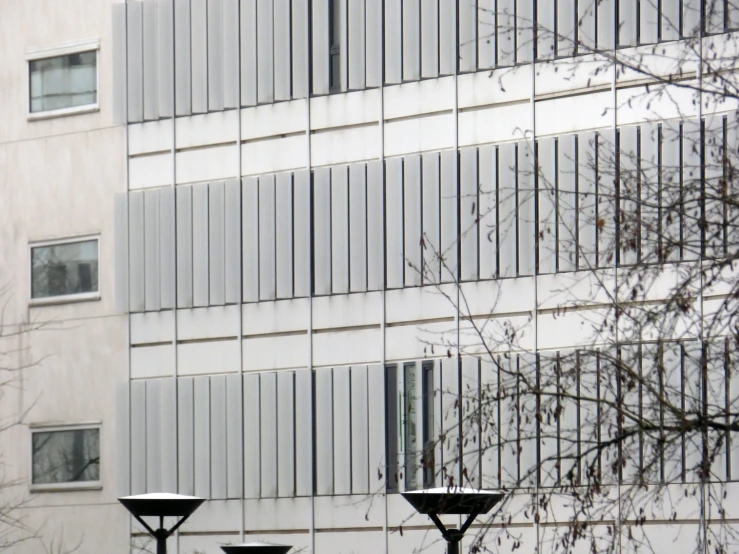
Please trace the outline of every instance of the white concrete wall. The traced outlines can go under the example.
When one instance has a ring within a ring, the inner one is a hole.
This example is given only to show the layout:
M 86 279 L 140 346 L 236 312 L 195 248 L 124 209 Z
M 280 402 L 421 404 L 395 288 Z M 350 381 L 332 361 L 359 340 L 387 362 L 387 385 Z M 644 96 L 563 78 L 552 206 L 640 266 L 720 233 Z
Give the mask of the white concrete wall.
M 111 20 L 109 3 L 87 0 L 53 1 L 39 0 L 7 0 L 0 9 L 0 158 L 0 283 L 3 309 L 2 326 L 23 323 L 34 330 L 16 340 L 0 344 L 2 349 L 23 347 L 22 353 L 10 356 L 11 363 L 29 365 L 23 372 L 20 388 L 2 387 L 2 416 L 24 415 L 23 424 L 0 434 L 0 454 L 3 460 L 3 479 L 19 478 L 26 485 L 31 477 L 31 425 L 94 422 L 101 423 L 101 490 L 29 493 L 25 485 L 16 490 L 28 497 L 29 505 L 19 514 L 47 545 L 62 538 L 69 549 L 81 541 L 79 552 L 128 552 L 128 520 L 115 501 L 115 385 L 128 378 L 126 317 L 114 312 L 114 271 L 113 194 L 126 190 L 126 127 L 113 125 Z M 99 111 L 90 113 L 30 121 L 28 117 L 28 68 L 25 55 L 29 50 L 84 39 L 99 39 Z M 90 234 L 100 235 L 99 300 L 29 307 L 30 242 Z M 11 549 L 20 554 L 43 551 L 41 542 L 33 540 Z

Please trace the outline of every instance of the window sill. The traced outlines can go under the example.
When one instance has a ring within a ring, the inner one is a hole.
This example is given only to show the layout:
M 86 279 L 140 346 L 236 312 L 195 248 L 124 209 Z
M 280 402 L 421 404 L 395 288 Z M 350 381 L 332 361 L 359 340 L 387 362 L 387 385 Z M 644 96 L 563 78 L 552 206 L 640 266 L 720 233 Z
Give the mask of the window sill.
M 85 302 L 97 301 L 101 300 L 101 296 L 99 292 L 87 293 L 80 294 L 51 297 L 37 298 L 29 300 L 29 307 L 38 307 Z
M 30 492 L 34 493 L 51 492 L 61 492 L 84 491 L 102 490 L 102 485 L 100 481 L 91 481 L 89 482 L 54 483 L 42 484 L 32 484 L 30 487 Z
M 99 103 L 89 105 L 39 112 L 33 112 L 28 114 L 28 121 L 35 121 L 51 119 L 75 115 L 98 112 L 100 111 Z

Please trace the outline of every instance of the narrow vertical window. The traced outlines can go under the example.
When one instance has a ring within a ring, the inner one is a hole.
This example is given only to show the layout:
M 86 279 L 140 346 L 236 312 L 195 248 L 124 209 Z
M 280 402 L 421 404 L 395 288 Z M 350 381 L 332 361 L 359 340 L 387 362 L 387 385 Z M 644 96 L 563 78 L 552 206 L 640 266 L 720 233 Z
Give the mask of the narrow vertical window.
M 398 447 L 398 431 L 399 425 L 398 412 L 400 401 L 397 383 L 397 366 L 393 364 L 386 366 L 385 370 L 386 374 L 386 479 L 387 493 L 398 492 L 399 488 Z
M 329 9 L 329 50 L 330 62 L 329 69 L 330 73 L 329 78 L 329 89 L 331 93 L 341 91 L 341 73 L 340 68 L 341 64 L 340 47 L 341 25 L 341 8 L 340 4 L 342 0 L 330 0 Z

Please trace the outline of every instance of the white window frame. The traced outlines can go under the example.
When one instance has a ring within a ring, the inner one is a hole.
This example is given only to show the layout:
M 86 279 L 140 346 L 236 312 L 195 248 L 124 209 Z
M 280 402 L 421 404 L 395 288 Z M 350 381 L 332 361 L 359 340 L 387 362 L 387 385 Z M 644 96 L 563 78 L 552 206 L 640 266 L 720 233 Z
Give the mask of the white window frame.
M 92 481 L 81 481 L 62 483 L 33 484 L 33 437 L 34 433 L 79 430 L 97 430 L 99 439 L 99 455 L 102 459 L 103 446 L 102 429 L 102 422 L 96 421 L 94 422 L 72 423 L 49 423 L 29 424 L 29 451 L 28 466 L 30 470 L 29 488 L 30 492 L 57 492 L 91 490 L 102 490 L 102 480 Z M 100 463 L 100 468 L 102 471 L 102 463 Z
M 26 107 L 28 120 L 32 121 L 100 111 L 100 38 L 91 38 L 82 40 L 66 42 L 54 45 L 30 49 L 26 53 Z M 87 52 L 96 52 L 96 102 L 82 106 L 35 112 L 31 112 L 31 85 L 30 62 L 42 59 Z
M 101 274 L 100 251 L 100 234 L 92 234 L 88 235 L 43 241 L 31 242 L 28 249 L 28 294 L 30 306 L 39 306 L 55 304 L 101 300 Z M 32 298 L 33 274 L 33 263 L 32 250 L 39 247 L 52 246 L 90 241 L 91 240 L 97 240 L 98 282 L 98 290 L 93 292 L 69 294 L 65 295 L 36 298 Z

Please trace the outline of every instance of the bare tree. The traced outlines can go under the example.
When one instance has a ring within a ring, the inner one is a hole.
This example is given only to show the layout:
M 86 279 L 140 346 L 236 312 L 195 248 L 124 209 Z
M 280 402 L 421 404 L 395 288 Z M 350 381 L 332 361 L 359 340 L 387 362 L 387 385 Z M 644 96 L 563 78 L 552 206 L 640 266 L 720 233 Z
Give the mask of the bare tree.
M 499 60 L 516 60 L 516 51 L 528 44 L 538 63 L 491 74 L 503 90 L 516 70 L 540 73 L 555 67 L 561 78 L 590 84 L 605 80 L 613 102 L 602 110 L 640 110 L 638 122 L 609 128 L 534 140 L 529 129 L 522 129 L 519 144 L 488 148 L 473 155 L 480 168 L 494 168 L 493 187 L 480 175 L 472 197 L 459 199 L 474 214 L 453 248 L 442 250 L 436 237 L 423 236 L 424 263 L 414 269 L 458 310 L 460 331 L 428 338 L 428 347 L 469 356 L 477 356 L 480 387 L 465 387 L 463 370 L 457 400 L 441 418 L 446 423 L 439 441 L 445 463 L 418 452 L 417 465 L 437 467 L 437 484 L 505 489 L 511 492 L 477 535 L 476 548 L 560 552 L 583 551 L 601 552 L 664 551 L 671 535 L 696 552 L 731 552 L 739 545 L 729 482 L 739 479 L 739 244 L 739 118 L 737 114 L 739 53 L 739 7 L 730 2 L 708 0 L 669 3 L 643 0 L 637 5 L 642 14 L 662 11 L 658 25 L 664 41 L 641 45 L 623 40 L 624 22 L 616 27 L 613 47 L 603 49 L 589 33 L 604 2 L 583 2 L 566 34 L 518 13 L 489 7 L 483 17 L 496 30 L 485 40 L 497 43 Z M 497 263 L 489 302 L 482 308 L 458 277 L 452 287 L 439 285 L 438 263 L 457 276 L 458 254 L 472 235 Z M 533 307 L 522 317 L 511 317 L 500 307 L 514 277 L 529 276 Z M 543 332 L 562 334 L 555 342 L 537 335 Z
M 28 345 L 28 337 L 33 332 L 52 328 L 54 324 L 31 321 L 23 323 L 9 322 L 9 316 L 12 294 L 10 286 L 0 287 L 0 404 L 3 408 L 0 414 L 0 551 L 12 551 L 26 544 L 31 544 L 49 554 L 69 554 L 77 550 L 81 544 L 83 537 L 71 542 L 65 539 L 63 529 L 52 533 L 47 533 L 44 525 L 40 527 L 30 524 L 25 516 L 25 510 L 32 504 L 28 493 L 29 481 L 15 476 L 11 468 L 15 461 L 5 449 L 10 449 L 11 455 L 18 449 L 11 436 L 16 427 L 25 425 L 25 418 L 34 407 L 35 400 L 25 407 L 18 407 L 15 393 L 22 390 L 24 385 L 24 372 L 38 365 L 43 360 L 34 358 Z

